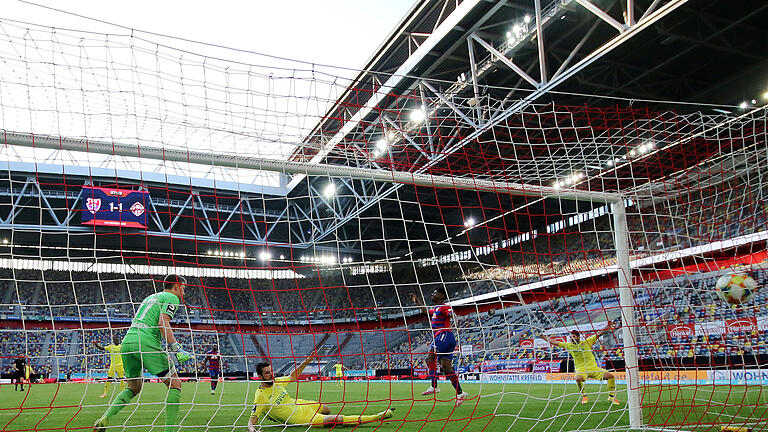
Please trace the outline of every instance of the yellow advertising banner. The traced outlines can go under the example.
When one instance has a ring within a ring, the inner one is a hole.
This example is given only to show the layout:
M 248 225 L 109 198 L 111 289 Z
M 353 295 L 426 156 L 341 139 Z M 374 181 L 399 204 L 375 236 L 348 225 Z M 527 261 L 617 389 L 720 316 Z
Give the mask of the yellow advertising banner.
M 671 370 L 669 371 L 643 371 L 639 372 L 639 377 L 641 381 L 658 381 L 662 380 L 666 381 L 695 380 L 708 380 L 707 371 L 703 370 Z M 545 378 L 549 381 L 554 381 L 575 380 L 575 373 L 547 373 Z M 622 381 L 626 381 L 626 372 L 612 372 L 617 380 Z

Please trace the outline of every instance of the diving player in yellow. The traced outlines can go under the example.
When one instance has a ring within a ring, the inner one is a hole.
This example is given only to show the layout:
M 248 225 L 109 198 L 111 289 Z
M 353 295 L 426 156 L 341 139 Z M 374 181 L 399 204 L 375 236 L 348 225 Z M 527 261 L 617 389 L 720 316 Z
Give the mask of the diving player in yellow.
M 285 389 L 286 385 L 292 382 L 296 382 L 317 352 L 313 352 L 287 377 L 274 378 L 272 365 L 268 363 L 259 363 L 256 367 L 256 371 L 262 383 L 256 392 L 253 410 L 249 420 L 248 428 L 249 432 L 256 432 L 264 417 L 274 422 L 286 425 L 305 425 L 327 427 L 346 425 L 353 425 L 384 420 L 393 416 L 393 411 L 389 409 L 373 415 L 332 415 L 329 408 L 318 402 L 300 399 L 293 399 Z
M 333 366 L 335 369 L 337 382 L 337 386 L 343 386 L 344 373 L 342 372 L 349 369 L 339 363 L 338 363 Z
M 124 380 L 125 376 L 122 357 L 121 354 L 121 340 L 116 335 L 113 339 L 113 343 L 104 347 L 99 344 L 98 341 L 93 341 L 93 345 L 100 350 L 110 352 L 110 364 L 107 375 L 107 378 L 104 384 L 104 393 L 99 397 L 103 398 L 106 397 L 109 389 L 110 378 L 114 377 L 116 381 L 119 379 L 121 390 L 125 390 L 125 382 Z
M 573 330 L 570 332 L 571 342 L 561 342 L 543 334 L 542 338 L 551 344 L 567 350 L 573 358 L 575 370 L 575 379 L 582 398 L 581 404 L 586 404 L 589 399 L 584 393 L 584 381 L 588 378 L 599 380 L 607 380 L 609 395 L 608 401 L 618 406 L 620 403 L 616 397 L 615 384 L 615 376 L 610 372 L 597 366 L 595 357 L 592 351 L 592 347 L 598 338 L 607 333 L 613 330 L 612 322 L 608 322 L 604 329 L 589 337 L 582 341 L 579 330 Z

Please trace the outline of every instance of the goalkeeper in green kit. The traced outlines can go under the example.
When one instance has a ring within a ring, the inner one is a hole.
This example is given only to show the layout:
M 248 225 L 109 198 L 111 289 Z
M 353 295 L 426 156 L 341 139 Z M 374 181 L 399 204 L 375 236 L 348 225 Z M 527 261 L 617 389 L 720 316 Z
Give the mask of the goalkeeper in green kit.
M 143 369 L 156 376 L 168 387 L 165 409 L 166 415 L 165 432 L 175 432 L 181 392 L 181 383 L 174 365 L 169 360 L 169 355 L 161 348 L 163 339 L 180 364 L 184 363 L 192 359 L 192 355 L 185 351 L 177 341 L 173 333 L 170 323 L 182 300 L 186 282 L 183 277 L 176 275 L 167 275 L 163 282 L 164 291 L 150 295 L 143 300 L 122 342 L 121 351 L 127 384 L 127 388 L 117 395 L 107 410 L 95 423 L 94 431 L 98 432 L 105 431 L 110 419 L 126 406 L 141 391 L 143 382 L 142 377 Z

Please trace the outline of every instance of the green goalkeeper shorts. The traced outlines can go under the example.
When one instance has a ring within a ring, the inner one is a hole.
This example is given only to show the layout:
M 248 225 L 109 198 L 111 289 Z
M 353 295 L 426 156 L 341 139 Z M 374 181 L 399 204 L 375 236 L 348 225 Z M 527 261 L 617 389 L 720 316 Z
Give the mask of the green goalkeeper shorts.
M 169 360 L 168 354 L 153 340 L 147 341 L 148 338 L 142 338 L 138 335 L 128 334 L 122 342 L 121 353 L 126 378 L 138 378 L 142 376 L 143 369 L 145 369 L 150 373 L 157 376 L 162 379 L 166 377 L 170 371 L 172 365 Z

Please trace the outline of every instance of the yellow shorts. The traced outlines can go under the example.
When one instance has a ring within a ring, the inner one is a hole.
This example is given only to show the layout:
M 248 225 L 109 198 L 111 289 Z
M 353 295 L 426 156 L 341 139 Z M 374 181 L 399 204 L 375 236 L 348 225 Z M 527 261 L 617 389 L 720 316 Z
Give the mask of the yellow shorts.
M 337 373 L 336 376 L 336 378 L 342 378 L 344 377 L 343 373 L 341 374 Z
M 289 424 L 308 424 L 314 426 L 322 426 L 324 423 L 324 415 L 319 412 L 321 408 L 321 404 L 317 403 L 310 403 L 313 401 L 303 401 L 299 399 L 296 401 L 297 405 L 297 409 L 286 423 Z M 311 402 L 308 404 L 302 404 L 302 402 Z
M 599 380 L 603 380 L 604 374 L 609 372 L 605 369 L 597 367 L 592 367 L 584 370 L 577 370 L 575 375 L 580 375 L 587 379 Z
M 321 412 L 322 408 L 322 404 L 316 401 L 307 400 L 301 399 L 296 399 L 295 404 L 303 408 L 309 409 L 313 414 Z
M 115 366 L 116 365 L 111 364 L 109 368 L 107 373 L 108 377 L 123 378 L 125 377 L 125 374 L 123 365 L 119 365 Z

